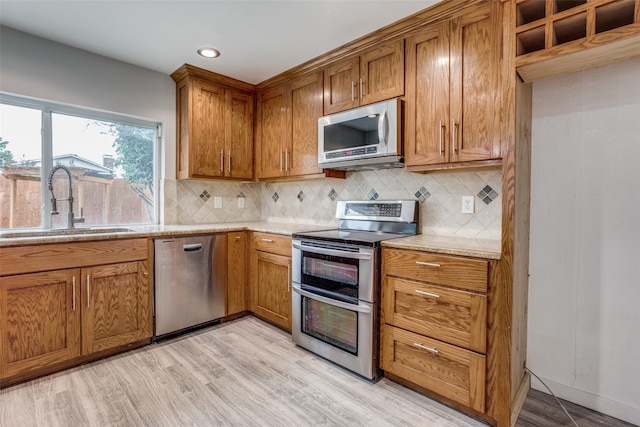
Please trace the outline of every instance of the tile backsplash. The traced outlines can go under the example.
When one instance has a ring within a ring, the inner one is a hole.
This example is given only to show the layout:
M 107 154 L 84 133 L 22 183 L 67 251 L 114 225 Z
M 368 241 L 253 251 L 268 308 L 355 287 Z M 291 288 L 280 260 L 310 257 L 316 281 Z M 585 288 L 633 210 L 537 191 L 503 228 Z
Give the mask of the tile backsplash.
M 430 234 L 499 239 L 501 235 L 502 189 L 502 170 L 496 169 L 465 171 L 446 171 L 423 174 L 410 173 L 400 169 L 384 169 L 375 171 L 347 172 L 347 179 L 328 179 L 265 183 L 239 183 L 222 181 L 185 180 L 164 182 L 165 202 L 164 224 L 192 224 L 265 220 L 279 222 L 336 226 L 335 213 L 337 200 L 381 200 L 410 199 L 419 201 L 422 233 Z M 462 196 L 474 196 L 474 214 L 461 214 Z M 216 198 L 221 198 L 222 208 L 215 208 Z M 244 198 L 244 208 L 238 208 L 238 198 Z
M 230 181 L 189 180 L 164 180 L 165 207 L 164 224 L 200 224 L 230 222 L 261 221 L 261 183 L 241 183 Z M 216 208 L 216 198 L 220 198 L 220 208 Z M 239 202 L 243 203 L 244 207 L 239 209 Z

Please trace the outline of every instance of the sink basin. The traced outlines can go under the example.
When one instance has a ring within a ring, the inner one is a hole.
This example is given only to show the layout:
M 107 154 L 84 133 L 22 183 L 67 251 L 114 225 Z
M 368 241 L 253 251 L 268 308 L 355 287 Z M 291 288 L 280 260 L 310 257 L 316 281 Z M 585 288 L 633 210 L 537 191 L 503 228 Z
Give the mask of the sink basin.
M 114 233 L 129 232 L 134 230 L 126 228 L 75 228 L 73 229 L 58 229 L 36 230 L 9 231 L 0 233 L 0 238 L 20 238 L 35 237 L 58 236 L 84 234 L 95 234 Z

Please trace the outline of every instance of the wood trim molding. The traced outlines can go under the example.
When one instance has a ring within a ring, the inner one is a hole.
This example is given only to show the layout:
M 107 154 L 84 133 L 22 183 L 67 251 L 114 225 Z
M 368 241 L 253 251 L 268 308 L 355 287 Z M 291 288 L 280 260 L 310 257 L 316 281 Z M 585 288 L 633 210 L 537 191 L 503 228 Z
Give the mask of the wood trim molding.
M 493 160 L 489 160 L 479 161 L 446 163 L 429 165 L 411 166 L 405 166 L 404 170 L 410 172 L 427 172 L 447 170 L 452 170 L 459 171 L 462 169 L 468 170 L 476 169 L 487 170 L 488 167 L 494 166 L 495 168 L 499 168 L 502 164 L 502 159 L 495 159 Z
M 219 74 L 188 64 L 184 64 L 170 75 L 175 82 L 177 82 L 187 77 L 198 77 L 214 82 L 232 87 L 239 90 L 243 90 L 251 93 L 255 92 L 255 86 L 246 82 Z
M 403 36 L 422 27 L 437 21 L 449 18 L 462 9 L 475 4 L 487 2 L 485 0 L 452 0 L 443 1 L 416 13 L 341 46 L 303 63 L 256 85 L 258 90 L 287 81 L 297 75 L 321 68 L 332 62 L 360 52 L 379 43 Z

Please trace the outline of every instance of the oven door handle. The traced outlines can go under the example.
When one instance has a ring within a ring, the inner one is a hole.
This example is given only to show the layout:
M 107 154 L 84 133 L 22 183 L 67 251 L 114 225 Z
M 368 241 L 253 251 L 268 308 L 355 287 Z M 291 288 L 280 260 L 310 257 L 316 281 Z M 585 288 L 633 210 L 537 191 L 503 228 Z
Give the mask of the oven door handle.
M 350 304 L 339 301 L 312 293 L 301 289 L 299 284 L 294 283 L 292 287 L 293 291 L 297 293 L 302 296 L 328 304 L 334 306 L 345 309 L 350 311 L 354 311 L 367 314 L 371 312 L 371 306 L 365 306 Z
M 344 258 L 359 259 L 372 259 L 372 253 L 356 253 L 331 249 L 314 247 L 304 247 L 296 243 L 293 243 L 292 246 L 296 249 L 307 252 L 327 255 L 334 256 L 339 256 Z

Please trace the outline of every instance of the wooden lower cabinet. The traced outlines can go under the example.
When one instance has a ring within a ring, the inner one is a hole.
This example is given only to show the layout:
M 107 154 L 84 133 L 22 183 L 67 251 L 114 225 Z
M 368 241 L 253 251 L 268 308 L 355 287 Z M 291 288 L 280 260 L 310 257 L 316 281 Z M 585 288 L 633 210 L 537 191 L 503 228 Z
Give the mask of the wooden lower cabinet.
M 383 248 L 382 263 L 381 332 L 381 368 L 389 374 L 429 392 L 481 414 L 486 413 L 487 339 L 487 289 L 489 274 L 489 264 L 487 260 L 392 248 Z
M 250 309 L 256 315 L 286 330 L 291 332 L 291 316 L 292 310 L 291 287 L 291 237 L 273 235 L 262 233 L 253 233 L 252 243 L 250 273 L 251 291 L 251 299 Z
M 15 272 L 21 267 L 24 274 L 14 274 L 0 277 L 0 376 L 2 386 L 85 361 L 88 356 L 125 347 L 152 338 L 151 286 L 148 271 L 148 248 L 146 239 L 135 239 L 130 241 L 98 242 L 92 244 L 88 242 L 9 248 L 2 248 L 2 261 L 14 266 L 3 270 Z M 30 272 L 42 266 L 50 269 L 54 264 L 50 257 L 55 253 L 68 255 L 60 258 L 60 265 L 81 264 L 76 268 L 64 268 L 38 272 Z M 99 264 L 98 260 L 119 262 Z M 22 258 L 30 261 L 20 263 Z
M 80 287 L 78 268 L 64 270 L 5 277 L 0 278 L 0 378 L 5 378 L 65 361 L 81 355 L 80 324 L 80 303 L 79 299 Z
M 152 336 L 151 323 L 149 317 L 151 312 L 148 281 L 147 263 L 138 261 L 85 268 L 81 270 L 83 284 L 80 301 L 82 306 L 82 338 L 83 356 L 124 345 Z
M 485 377 L 486 367 L 485 356 L 456 346 L 451 345 L 402 329 L 385 324 L 382 328 L 382 369 L 405 379 L 447 398 L 480 412 L 485 412 Z
M 227 235 L 227 278 L 226 301 L 226 311 L 225 315 L 229 316 L 243 312 L 248 310 L 247 275 L 247 264 L 248 238 L 249 232 L 239 231 L 241 232 L 229 232 Z
M 441 340 L 448 343 L 460 346 L 482 353 L 486 352 L 486 316 L 487 304 L 485 295 L 399 278 L 387 277 L 382 296 L 382 310 L 384 321 L 390 324 Z

